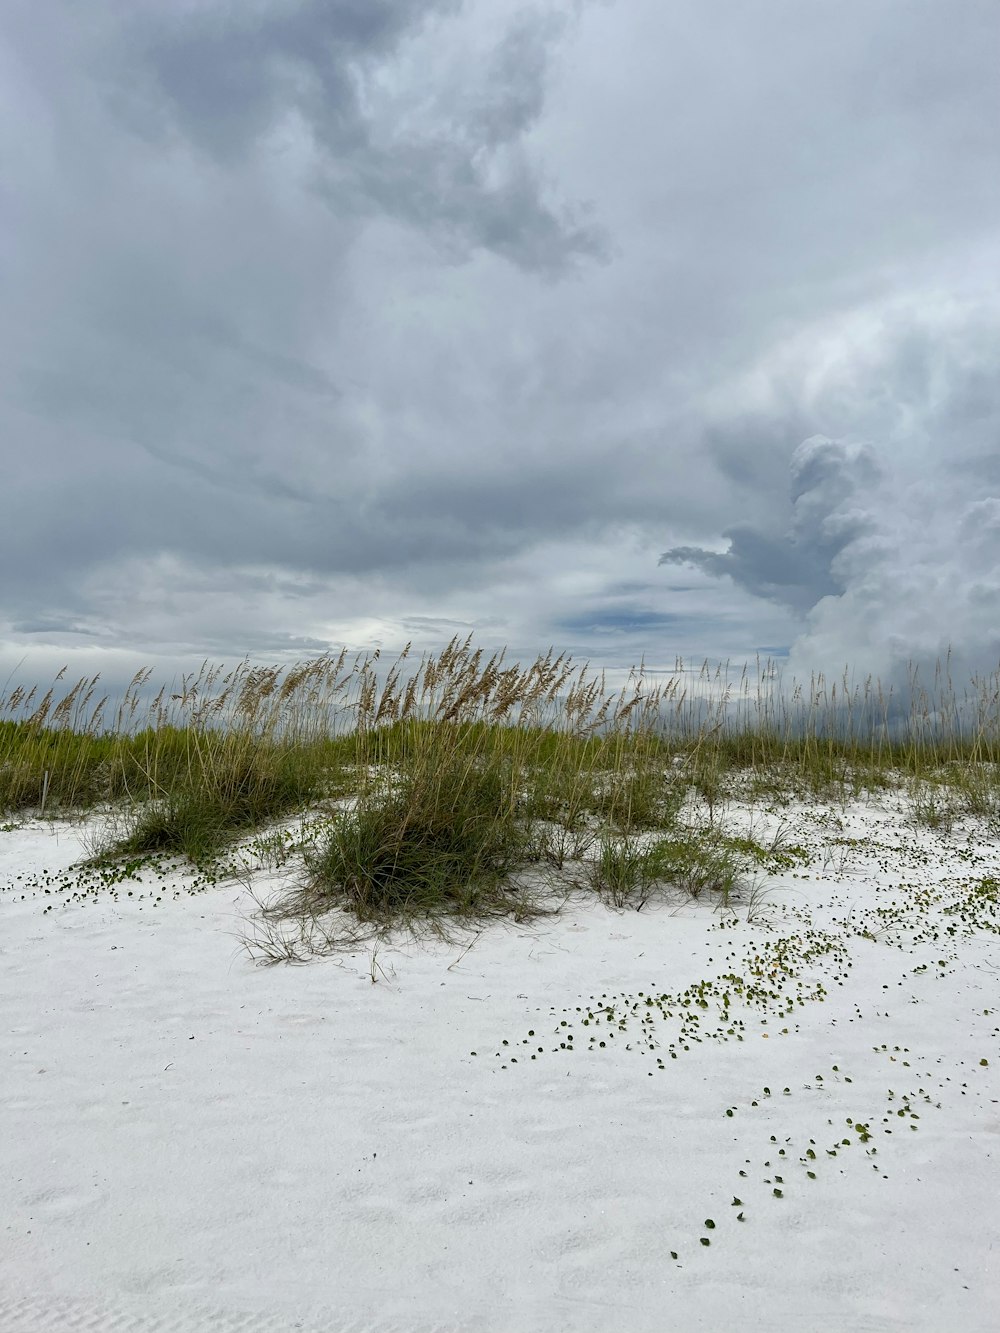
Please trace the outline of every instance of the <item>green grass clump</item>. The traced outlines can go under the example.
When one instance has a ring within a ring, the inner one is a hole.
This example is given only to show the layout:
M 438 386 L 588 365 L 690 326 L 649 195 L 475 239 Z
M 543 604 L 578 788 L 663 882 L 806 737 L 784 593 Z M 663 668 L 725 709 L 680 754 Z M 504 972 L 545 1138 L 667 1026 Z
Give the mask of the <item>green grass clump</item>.
M 612 906 L 619 909 L 632 906 L 639 911 L 648 902 L 657 879 L 656 859 L 636 839 L 625 836 L 606 836 L 600 840 L 596 856 L 589 865 L 589 885 Z
M 673 836 L 659 840 L 651 850 L 657 876 L 696 900 L 704 894 L 715 896 L 723 906 L 728 904 L 741 879 L 742 869 L 739 859 L 725 842 L 712 832 L 688 829 L 679 831 Z
M 244 743 L 231 754 L 213 754 L 211 763 L 170 784 L 164 797 L 133 805 L 126 819 L 127 830 L 119 833 L 103 853 L 104 859 L 143 853 L 165 853 L 185 856 L 197 866 L 215 859 L 227 844 L 242 833 L 271 824 L 309 804 L 317 794 L 317 771 L 296 762 L 293 753 L 259 753 L 252 744 Z
M 0 720 L 0 809 L 9 813 L 31 810 L 49 813 L 87 807 L 114 796 L 115 743 L 112 738 L 95 736 L 70 730 L 33 725 L 26 721 Z
M 606 836 L 601 839 L 598 852 L 589 867 L 589 884 L 614 907 L 641 910 L 658 891 L 675 891 L 695 899 L 703 895 L 715 897 L 721 906 L 727 906 L 743 879 L 743 864 L 725 838 L 713 829 L 695 829 L 676 826 L 669 834 L 646 842 L 627 836 Z
M 684 788 L 661 770 L 663 766 L 654 763 L 636 771 L 612 774 L 607 781 L 595 794 L 590 803 L 590 810 L 624 832 L 646 829 L 662 828 L 672 823 L 684 799 Z
M 765 845 L 750 836 L 726 834 L 719 832 L 717 836 L 718 845 L 744 859 L 749 863 L 773 873 L 791 869 L 808 863 L 811 855 L 806 848 L 786 841 L 782 835 L 776 835 Z
M 387 922 L 439 914 L 484 914 L 510 902 L 509 876 L 524 862 L 528 832 L 518 816 L 508 766 L 495 759 L 470 764 L 459 752 L 439 769 L 408 774 L 388 790 L 367 795 L 354 808 L 339 814 L 322 847 L 306 859 L 314 908 L 345 906 L 363 922 Z

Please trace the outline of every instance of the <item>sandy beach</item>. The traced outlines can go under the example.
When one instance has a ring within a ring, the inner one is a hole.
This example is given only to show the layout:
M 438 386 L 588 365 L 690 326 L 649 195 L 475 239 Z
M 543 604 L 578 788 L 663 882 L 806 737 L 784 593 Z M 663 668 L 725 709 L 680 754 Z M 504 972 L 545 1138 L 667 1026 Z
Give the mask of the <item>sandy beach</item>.
M 997 885 L 1000 847 L 973 822 L 944 834 L 914 827 L 899 796 L 840 806 L 793 805 L 771 815 L 807 853 L 793 869 L 758 877 L 758 895 L 730 905 L 667 896 L 636 913 L 570 899 L 554 917 L 463 932 L 452 941 L 399 939 L 298 965 L 256 966 L 244 947 L 256 895 L 279 889 L 294 868 L 264 869 L 190 893 L 194 877 L 178 871 L 85 890 L 74 866 L 85 854 L 87 825 L 26 820 L 0 831 L 0 1007 L 5 1044 L 0 1103 L 3 1249 L 0 1326 L 6 1333 L 72 1329 L 143 1330 L 476 1331 L 765 1329 L 897 1332 L 996 1329 L 1000 1297 L 1000 994 Z

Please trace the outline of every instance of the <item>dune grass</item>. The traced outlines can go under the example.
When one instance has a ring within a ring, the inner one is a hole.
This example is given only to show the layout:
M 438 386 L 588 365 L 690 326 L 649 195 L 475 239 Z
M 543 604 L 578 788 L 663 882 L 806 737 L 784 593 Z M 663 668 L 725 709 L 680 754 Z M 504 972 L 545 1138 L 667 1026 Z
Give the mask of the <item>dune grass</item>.
M 927 690 L 914 673 L 902 700 L 873 682 L 780 688 L 770 663 L 732 684 L 721 668 L 654 677 L 639 669 L 616 691 L 604 677 L 551 652 L 524 666 L 455 639 L 438 655 L 412 661 L 408 650 L 386 667 L 378 654 L 327 656 L 287 668 L 241 665 L 228 672 L 207 664 L 173 690 L 152 694 L 149 671 L 138 673 L 112 712 L 96 677 L 44 692 L 18 687 L 0 699 L 0 814 L 66 816 L 98 808 L 113 812 L 96 861 L 167 852 L 203 867 L 219 859 L 239 839 L 307 810 L 324 818 L 324 835 L 302 850 L 302 881 L 274 912 L 319 915 L 337 909 L 380 927 L 403 921 L 531 911 L 525 872 L 545 866 L 618 907 L 643 907 L 661 888 L 728 902 L 747 870 L 776 852 L 727 835 L 719 816 L 733 797 L 774 806 L 798 797 L 835 800 L 902 785 L 916 821 L 943 830 L 965 815 L 1000 823 L 1000 693 L 996 676 L 974 681 L 959 696 L 944 665 Z M 692 796 L 707 817 L 696 828 L 689 817 Z

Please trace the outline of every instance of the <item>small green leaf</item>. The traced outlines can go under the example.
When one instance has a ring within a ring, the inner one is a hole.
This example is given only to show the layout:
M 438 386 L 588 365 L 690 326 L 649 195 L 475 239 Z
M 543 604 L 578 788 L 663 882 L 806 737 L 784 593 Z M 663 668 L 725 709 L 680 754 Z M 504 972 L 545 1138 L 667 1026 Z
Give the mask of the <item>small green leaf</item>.
M 742 1207 L 742 1200 L 735 1196 L 734 1195 L 731 1206 Z
M 673 1260 L 678 1260 L 678 1252 L 671 1249 L 670 1255 Z
M 713 1219 L 705 1219 L 704 1226 L 708 1229 L 714 1229 L 716 1225 Z
M 706 1246 L 706 1247 L 710 1245 L 710 1239 L 706 1237 L 702 1237 L 700 1240 L 701 1245 Z
M 780 1198 L 783 1197 L 783 1191 L 777 1187 L 772 1190 L 772 1194 L 776 1197 Z

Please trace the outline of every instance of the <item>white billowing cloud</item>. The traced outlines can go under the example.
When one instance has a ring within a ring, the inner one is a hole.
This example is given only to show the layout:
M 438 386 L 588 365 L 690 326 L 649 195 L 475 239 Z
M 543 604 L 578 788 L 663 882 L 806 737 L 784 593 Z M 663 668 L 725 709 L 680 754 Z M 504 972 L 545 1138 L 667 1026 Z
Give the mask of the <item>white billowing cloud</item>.
M 923 300 L 856 311 L 820 334 L 802 335 L 715 398 L 722 421 L 741 402 L 748 405 L 747 421 L 778 416 L 864 432 L 864 437 L 815 435 L 796 445 L 760 517 L 724 529 L 727 551 L 677 545 L 660 556 L 663 563 L 693 565 L 716 577 L 726 576 L 753 596 L 788 606 L 800 621 L 790 646 L 789 667 L 801 678 L 817 670 L 838 677 L 842 668 L 879 676 L 886 684 L 903 681 L 915 665 L 925 677 L 949 656 L 956 676 L 994 672 L 1000 665 L 1000 391 L 994 377 L 990 347 L 1000 345 L 1000 309 L 977 299 L 935 301 L 931 293 Z M 733 442 L 725 434 L 716 443 L 724 467 Z
M 820 599 L 807 615 L 805 631 L 794 641 L 792 667 L 834 669 L 838 659 L 858 672 L 872 672 L 888 683 L 906 680 L 911 666 L 918 667 L 924 680 L 931 678 L 936 665 L 950 659 L 953 677 L 963 683 L 974 674 L 987 675 L 1000 669 L 1000 495 L 972 501 L 949 485 L 945 467 L 931 478 L 901 487 L 890 510 L 867 514 L 868 533 L 849 542 L 836 559 L 844 591 Z

